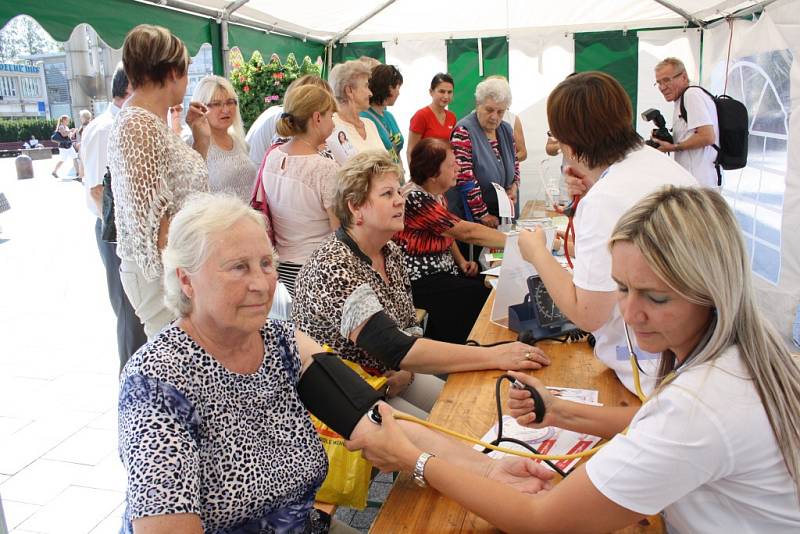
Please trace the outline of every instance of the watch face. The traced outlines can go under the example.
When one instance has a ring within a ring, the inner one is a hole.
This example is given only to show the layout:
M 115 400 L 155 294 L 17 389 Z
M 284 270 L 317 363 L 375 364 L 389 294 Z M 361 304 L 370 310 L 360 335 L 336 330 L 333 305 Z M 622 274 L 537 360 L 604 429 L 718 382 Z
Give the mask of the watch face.
M 534 276 L 529 278 L 528 282 L 531 298 L 536 316 L 542 326 L 550 326 L 567 320 L 555 304 L 544 284 L 538 276 Z

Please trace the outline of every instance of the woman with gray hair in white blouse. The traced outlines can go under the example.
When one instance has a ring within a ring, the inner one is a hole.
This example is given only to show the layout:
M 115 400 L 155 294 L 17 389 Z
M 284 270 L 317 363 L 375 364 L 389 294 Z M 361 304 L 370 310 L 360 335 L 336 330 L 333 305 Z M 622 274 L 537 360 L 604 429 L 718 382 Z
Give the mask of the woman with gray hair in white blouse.
M 246 202 L 250 200 L 258 169 L 249 156 L 249 150 L 244 137 L 244 132 L 236 94 L 234 88 L 228 80 L 220 76 L 210 75 L 200 80 L 194 91 L 192 100 L 203 104 L 209 109 L 206 117 L 210 126 L 211 136 L 207 157 L 209 191 L 230 193 Z M 194 143 L 192 139 L 186 142 Z

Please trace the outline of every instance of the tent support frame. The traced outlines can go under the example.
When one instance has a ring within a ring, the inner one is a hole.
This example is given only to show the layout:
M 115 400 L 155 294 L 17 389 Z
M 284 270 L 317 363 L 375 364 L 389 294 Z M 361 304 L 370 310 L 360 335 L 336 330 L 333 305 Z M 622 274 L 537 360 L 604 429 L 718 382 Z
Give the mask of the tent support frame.
M 331 44 L 335 46 L 342 39 L 366 22 L 383 11 L 397 0 L 388 0 L 377 7 L 330 39 L 327 44 Z

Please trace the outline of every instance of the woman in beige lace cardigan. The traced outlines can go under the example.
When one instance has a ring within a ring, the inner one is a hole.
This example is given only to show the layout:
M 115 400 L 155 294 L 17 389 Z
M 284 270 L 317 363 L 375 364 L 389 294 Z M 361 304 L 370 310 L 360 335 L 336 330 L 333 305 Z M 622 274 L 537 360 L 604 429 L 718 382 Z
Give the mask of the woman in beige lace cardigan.
M 129 32 L 123 46 L 123 64 L 133 90 L 132 95 L 116 118 L 109 139 L 109 158 L 115 204 L 118 239 L 117 252 L 121 259 L 120 276 L 126 293 L 143 325 L 150 340 L 175 317 L 164 305 L 163 294 L 161 251 L 165 245 L 169 222 L 191 193 L 208 189 L 208 173 L 204 159 L 208 150 L 210 132 L 203 105 L 192 103 L 185 119 L 192 129 L 194 148 L 188 147 L 167 125 L 168 107 L 180 105 L 186 92 L 189 56 L 185 45 L 165 28 L 140 24 Z

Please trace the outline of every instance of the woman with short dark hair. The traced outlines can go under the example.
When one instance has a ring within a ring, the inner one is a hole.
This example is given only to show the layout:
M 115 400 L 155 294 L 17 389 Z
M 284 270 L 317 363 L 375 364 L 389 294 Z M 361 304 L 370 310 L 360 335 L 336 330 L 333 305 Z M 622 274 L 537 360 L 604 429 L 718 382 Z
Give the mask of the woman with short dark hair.
M 453 343 L 464 343 L 489 293 L 482 276 L 478 276 L 479 267 L 476 262 L 466 260 L 456 244 L 456 240 L 483 246 L 501 248 L 505 243 L 505 234 L 483 225 L 462 220 L 448 211 L 444 193 L 456 185 L 457 167 L 454 154 L 448 142 L 437 138 L 422 139 L 415 147 L 410 158 L 411 183 L 405 186 L 405 210 L 404 229 L 392 238 L 404 250 L 406 265 L 409 274 L 415 306 L 426 310 L 428 314 L 426 337 Z
M 453 99 L 454 83 L 453 77 L 446 73 L 437 73 L 431 80 L 429 92 L 431 99 L 431 103 L 417 111 L 411 118 L 409 129 L 409 136 L 407 148 L 407 158 L 410 159 L 410 154 L 414 147 L 420 140 L 431 137 L 448 140 L 457 121 L 456 115 L 446 108 Z
M 403 83 L 403 78 L 396 66 L 379 64 L 372 69 L 368 87 L 372 93 L 370 100 L 370 108 L 360 114 L 362 118 L 370 119 L 376 126 L 384 146 L 398 164 L 402 165 L 399 154 L 404 144 L 404 138 L 394 117 L 386 108 L 395 104 L 400 92 L 400 88 Z

